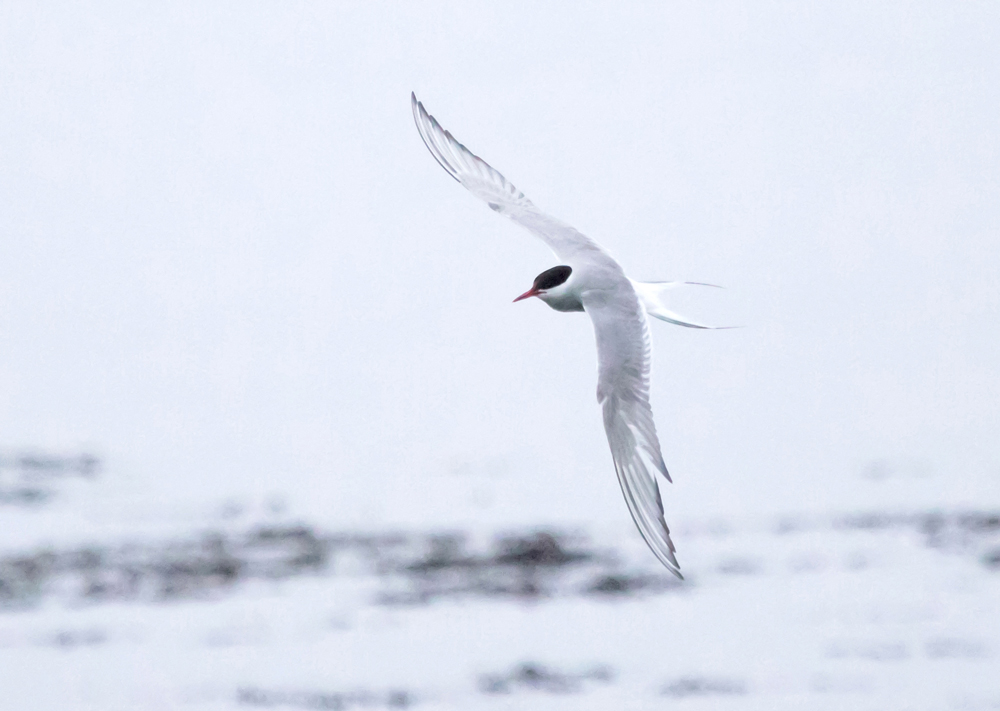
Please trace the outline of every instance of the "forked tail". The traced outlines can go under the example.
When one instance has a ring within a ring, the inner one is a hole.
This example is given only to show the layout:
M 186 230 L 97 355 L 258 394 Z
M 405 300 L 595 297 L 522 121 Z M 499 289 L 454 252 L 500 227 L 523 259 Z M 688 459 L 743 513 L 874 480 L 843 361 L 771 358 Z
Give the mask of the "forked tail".
M 688 285 L 721 288 L 714 285 L 692 282 L 639 282 L 630 280 L 642 304 L 649 315 L 670 323 L 691 328 L 717 330 L 735 328 L 731 326 L 711 326 L 688 320 L 667 308 L 664 299 L 665 292 L 679 287 Z

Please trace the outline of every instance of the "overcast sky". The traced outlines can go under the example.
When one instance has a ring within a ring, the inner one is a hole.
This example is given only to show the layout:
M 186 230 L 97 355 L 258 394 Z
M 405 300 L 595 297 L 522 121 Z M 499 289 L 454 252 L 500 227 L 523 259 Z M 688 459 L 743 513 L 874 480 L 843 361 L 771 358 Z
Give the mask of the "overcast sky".
M 602 243 L 636 280 L 705 280 L 728 289 L 691 296 L 719 322 L 744 325 L 736 331 L 698 332 L 654 322 L 653 407 L 674 485 L 664 488 L 671 519 L 756 510 L 1000 501 L 1000 143 L 1000 7 L 995 3 L 613 3 L 540 8 L 537 3 L 293 3 L 24 3 L 0 5 L 0 449 L 95 450 L 108 464 L 96 493 L 122 507 L 145 501 L 208 502 L 286 496 L 290 507 L 341 522 L 627 520 L 595 402 L 596 362 L 591 324 L 584 314 L 558 314 L 536 300 L 511 304 L 555 258 L 542 244 L 474 199 L 436 165 L 413 127 L 408 98 L 412 89 L 442 124 L 545 209 Z

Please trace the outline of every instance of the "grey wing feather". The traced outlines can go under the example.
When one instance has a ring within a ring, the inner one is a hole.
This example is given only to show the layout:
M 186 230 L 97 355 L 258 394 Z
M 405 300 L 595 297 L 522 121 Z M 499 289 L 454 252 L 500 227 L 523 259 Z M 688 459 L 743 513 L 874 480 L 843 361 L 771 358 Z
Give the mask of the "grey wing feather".
M 435 118 L 428 113 L 421 102 L 411 92 L 411 103 L 415 122 L 423 142 L 441 167 L 477 197 L 486 202 L 491 209 L 511 219 L 540 238 L 563 260 L 583 251 L 604 254 L 598 245 L 571 226 L 541 211 L 519 190 L 501 174 L 455 139 L 450 132 L 442 128 Z
M 659 472 L 669 481 L 669 475 L 662 457 L 649 401 L 651 344 L 647 320 L 635 292 L 626 284 L 624 288 L 584 294 L 583 303 L 594 324 L 599 361 L 598 400 L 602 408 L 605 428 L 619 481 L 630 512 L 643 538 L 663 565 L 682 579 L 662 504 L 655 474 Z

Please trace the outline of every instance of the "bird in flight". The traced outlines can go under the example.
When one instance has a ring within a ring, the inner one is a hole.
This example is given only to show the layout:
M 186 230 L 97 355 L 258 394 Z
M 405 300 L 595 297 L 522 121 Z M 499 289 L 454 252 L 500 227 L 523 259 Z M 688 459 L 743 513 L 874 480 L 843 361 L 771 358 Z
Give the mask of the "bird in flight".
M 558 312 L 586 311 L 594 323 L 598 355 L 597 397 L 617 474 L 626 503 L 643 538 L 660 562 L 679 578 L 683 580 L 664 514 L 656 474 L 671 480 L 662 456 L 649 401 L 651 354 L 651 343 L 647 315 L 681 326 L 704 329 L 712 327 L 686 320 L 666 308 L 663 299 L 665 292 L 685 282 L 637 282 L 628 278 L 619 264 L 595 242 L 567 224 L 539 210 L 521 191 L 447 132 L 411 93 L 412 110 L 418 131 L 430 153 L 446 172 L 494 211 L 512 220 L 545 242 L 562 263 L 537 275 L 530 289 L 516 298 L 514 302 L 536 296 Z

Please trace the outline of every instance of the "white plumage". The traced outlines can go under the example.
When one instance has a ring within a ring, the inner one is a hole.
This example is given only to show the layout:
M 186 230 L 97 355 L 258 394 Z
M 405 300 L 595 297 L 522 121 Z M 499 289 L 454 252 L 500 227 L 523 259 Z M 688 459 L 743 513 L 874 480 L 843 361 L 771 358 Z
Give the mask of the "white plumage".
M 585 310 L 591 317 L 595 329 L 599 367 L 597 394 L 615 467 L 627 505 L 642 536 L 658 559 L 672 572 L 682 578 L 664 514 L 655 472 L 670 480 L 661 452 L 649 401 L 651 350 L 647 313 L 679 325 L 701 328 L 709 327 L 684 320 L 665 308 L 660 298 L 664 290 L 677 286 L 676 282 L 648 283 L 632 282 L 618 263 L 597 244 L 569 225 L 540 211 L 526 196 L 487 163 L 464 147 L 430 115 L 411 93 L 413 115 L 421 137 L 435 159 L 455 179 L 494 210 L 517 223 L 544 241 L 571 272 L 557 285 L 545 289 L 541 274 L 532 290 L 521 297 L 537 296 L 559 311 Z

